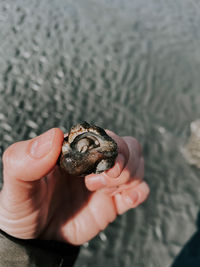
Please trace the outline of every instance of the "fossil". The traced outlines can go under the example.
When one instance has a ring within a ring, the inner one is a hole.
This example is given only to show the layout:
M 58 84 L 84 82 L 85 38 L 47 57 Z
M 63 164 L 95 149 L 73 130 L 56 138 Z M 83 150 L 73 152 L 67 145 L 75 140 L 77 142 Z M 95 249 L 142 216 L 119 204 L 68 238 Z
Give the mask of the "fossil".
M 92 125 L 86 122 L 81 123 L 76 125 L 71 128 L 67 137 L 65 137 L 62 147 L 62 151 L 60 157 L 60 165 L 68 174 L 76 176 L 81 176 L 86 175 L 92 173 L 100 173 L 113 167 L 116 158 L 118 153 L 117 143 L 109 136 L 106 134 L 105 130 L 95 125 Z

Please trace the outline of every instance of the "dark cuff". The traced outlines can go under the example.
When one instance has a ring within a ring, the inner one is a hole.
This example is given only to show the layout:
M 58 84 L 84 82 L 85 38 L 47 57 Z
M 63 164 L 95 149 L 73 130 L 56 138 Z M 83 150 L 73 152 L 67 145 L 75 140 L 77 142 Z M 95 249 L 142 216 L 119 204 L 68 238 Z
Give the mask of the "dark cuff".
M 20 267 L 24 266 L 31 267 L 42 267 L 46 266 L 51 267 L 72 267 L 78 255 L 80 248 L 79 246 L 74 246 L 64 243 L 55 241 L 37 240 L 39 239 L 24 240 L 12 237 L 0 230 L 0 266 L 9 267 Z

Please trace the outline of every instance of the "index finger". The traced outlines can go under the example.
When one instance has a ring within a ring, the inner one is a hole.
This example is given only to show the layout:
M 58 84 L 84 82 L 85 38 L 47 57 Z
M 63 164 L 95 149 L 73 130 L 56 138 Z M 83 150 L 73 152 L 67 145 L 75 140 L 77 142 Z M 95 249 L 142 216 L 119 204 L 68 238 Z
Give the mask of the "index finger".
M 127 145 L 123 138 L 122 138 L 111 131 L 107 130 L 106 129 L 107 134 L 112 137 L 117 144 L 118 148 L 118 155 L 115 162 L 114 166 L 110 169 L 106 171 L 105 170 L 105 174 L 112 178 L 114 178 L 118 177 L 121 173 L 128 160 L 129 156 L 129 150 Z
M 109 130 L 106 130 L 106 133 L 113 138 L 116 143 L 117 143 L 118 149 L 118 154 L 122 154 L 125 158 L 125 161 L 127 161 L 129 157 L 129 150 L 127 145 L 123 138 L 119 136 L 113 132 Z

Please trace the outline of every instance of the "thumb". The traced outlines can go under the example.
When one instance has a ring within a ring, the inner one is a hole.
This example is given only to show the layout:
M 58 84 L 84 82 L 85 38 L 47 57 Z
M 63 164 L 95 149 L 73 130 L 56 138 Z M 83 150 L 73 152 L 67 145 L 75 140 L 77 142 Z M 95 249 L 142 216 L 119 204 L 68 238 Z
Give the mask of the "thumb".
M 3 157 L 3 164 L 4 184 L 12 180 L 25 181 L 35 181 L 41 178 L 47 174 L 55 165 L 57 161 L 61 149 L 63 138 L 63 134 L 61 130 L 57 128 L 53 128 L 39 136 L 30 140 L 18 142 L 12 145 L 4 152 Z

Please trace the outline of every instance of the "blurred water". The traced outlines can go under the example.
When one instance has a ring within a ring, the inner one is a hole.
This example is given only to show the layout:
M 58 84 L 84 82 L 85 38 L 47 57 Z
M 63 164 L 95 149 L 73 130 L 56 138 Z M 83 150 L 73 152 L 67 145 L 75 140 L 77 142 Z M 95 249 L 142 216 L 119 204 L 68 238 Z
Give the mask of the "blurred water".
M 190 122 L 200 117 L 200 74 L 200 3 L 196 0 L 148 0 L 105 0 L 99 1 L 45 0 L 39 1 L 8 0 L 0 2 L 0 149 L 1 155 L 8 145 L 16 141 L 31 138 L 52 127 L 60 127 L 64 132 L 75 122 L 85 120 L 110 129 L 121 135 L 135 135 L 143 145 L 146 164 L 146 178 L 151 188 L 151 195 L 148 201 L 139 208 L 120 217 L 96 238 L 82 248 L 76 267 L 102 266 L 151 267 L 170 266 L 177 254 L 196 229 L 195 222 L 199 210 L 200 190 L 199 171 L 189 166 L 180 154 L 180 147 L 186 142 Z

